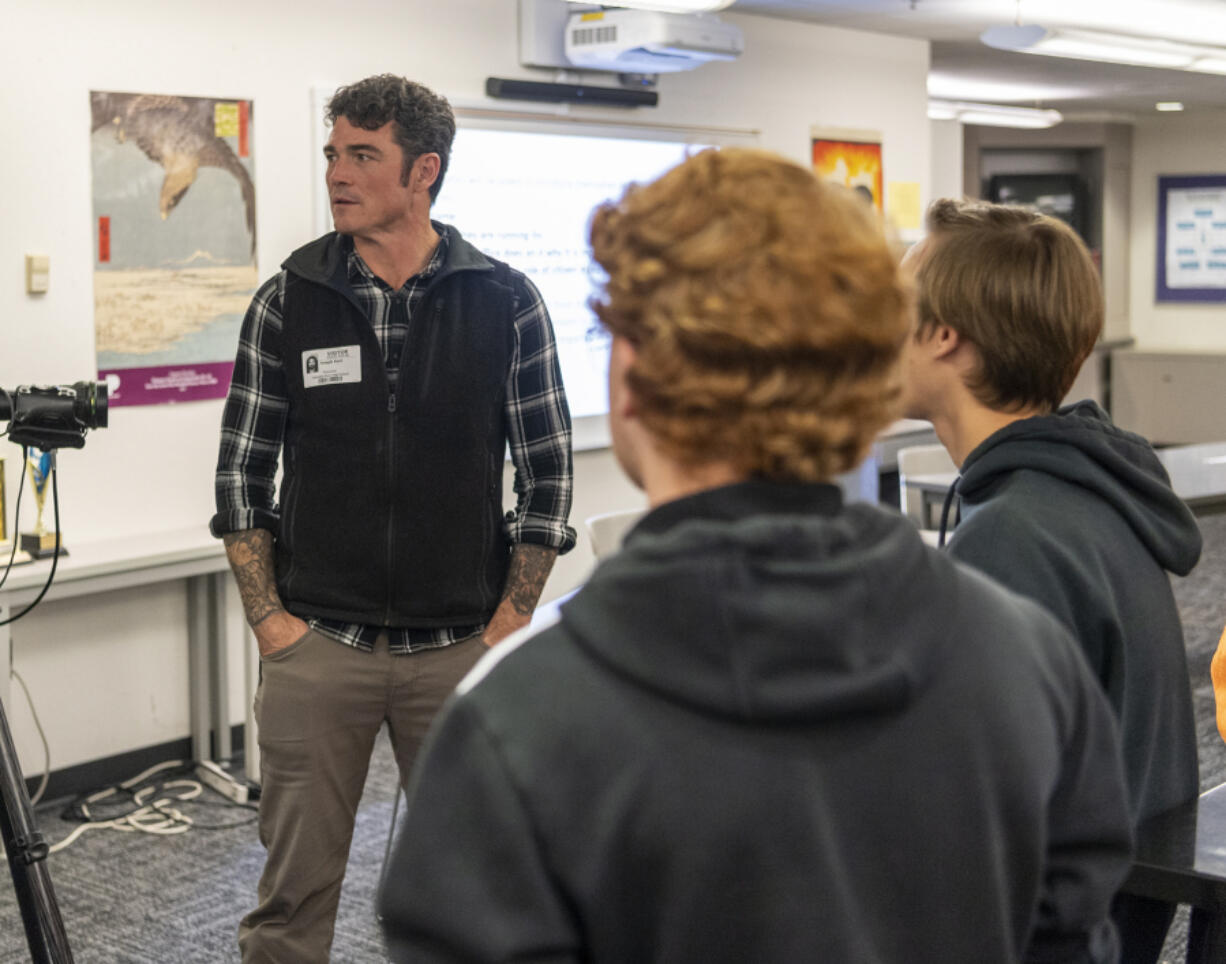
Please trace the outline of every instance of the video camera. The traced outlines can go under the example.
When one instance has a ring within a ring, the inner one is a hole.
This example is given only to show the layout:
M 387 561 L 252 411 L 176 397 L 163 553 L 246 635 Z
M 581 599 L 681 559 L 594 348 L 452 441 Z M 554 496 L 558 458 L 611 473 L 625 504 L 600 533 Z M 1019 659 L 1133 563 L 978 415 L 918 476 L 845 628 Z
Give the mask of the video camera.
M 107 427 L 108 390 L 105 382 L 79 381 L 71 385 L 49 386 L 21 386 L 9 393 L 0 388 L 0 420 L 9 420 L 8 438 L 14 443 L 47 451 L 62 447 L 83 448 L 87 430 Z

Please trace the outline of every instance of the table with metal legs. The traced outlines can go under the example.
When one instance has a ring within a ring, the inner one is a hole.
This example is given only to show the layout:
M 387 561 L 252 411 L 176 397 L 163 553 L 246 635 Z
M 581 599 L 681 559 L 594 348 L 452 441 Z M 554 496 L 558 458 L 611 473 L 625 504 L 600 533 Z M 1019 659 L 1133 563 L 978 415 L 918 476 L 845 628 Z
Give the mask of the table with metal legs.
M 232 755 L 229 707 L 229 654 L 225 594 L 230 572 L 223 545 L 203 527 L 133 536 L 92 542 L 72 542 L 69 555 L 59 558 L 53 583 L 39 606 L 61 600 L 180 580 L 185 582 L 187 597 L 191 739 L 193 760 L 227 759 Z M 25 608 L 42 591 L 52 564 L 49 559 L 14 568 L 0 591 L 0 621 Z M 10 706 L 11 625 L 0 627 L 0 701 Z

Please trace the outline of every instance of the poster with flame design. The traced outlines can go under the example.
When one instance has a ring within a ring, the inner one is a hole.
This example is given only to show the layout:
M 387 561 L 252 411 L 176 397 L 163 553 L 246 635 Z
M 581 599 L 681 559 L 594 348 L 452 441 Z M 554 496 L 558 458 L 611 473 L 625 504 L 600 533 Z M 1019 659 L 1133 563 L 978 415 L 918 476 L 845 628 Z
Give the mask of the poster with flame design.
M 824 180 L 830 180 L 862 193 L 871 201 L 879 212 L 883 211 L 884 180 L 882 158 L 882 141 L 879 132 L 857 130 L 825 130 L 814 128 L 811 133 L 812 153 L 812 167 L 815 173 Z

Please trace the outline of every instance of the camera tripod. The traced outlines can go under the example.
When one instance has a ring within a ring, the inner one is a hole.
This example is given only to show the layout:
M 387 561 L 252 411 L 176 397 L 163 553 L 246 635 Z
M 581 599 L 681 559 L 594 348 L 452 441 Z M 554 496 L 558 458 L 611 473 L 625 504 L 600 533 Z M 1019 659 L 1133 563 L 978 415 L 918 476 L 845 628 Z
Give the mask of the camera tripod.
M 0 838 L 8 859 L 32 961 L 36 964 L 72 964 L 73 959 L 46 864 L 49 848 L 34 823 L 31 804 L 11 736 L 4 705 L 0 700 Z M 55 504 L 57 536 L 50 577 L 35 601 L 3 623 L 10 623 L 24 616 L 42 599 L 52 582 L 59 553 L 58 493 L 54 473 L 54 452 L 52 452 L 51 475 Z M 10 669 L 5 665 L 0 670 L 7 673 Z M 23 455 L 28 456 L 28 450 L 23 447 Z
M 73 959 L 45 860 L 50 850 L 34 824 L 31 805 L 11 737 L 4 706 L 0 702 L 0 830 L 18 900 L 32 961 L 36 964 L 71 964 Z
M 46 862 L 50 849 L 34 824 L 32 807 L 12 740 L 4 705 L 0 701 L 0 835 L 9 863 L 33 964 L 72 964 L 73 960 Z M 54 504 L 57 536 L 50 574 L 42 591 L 27 607 L 4 621 L 9 624 L 27 614 L 41 601 L 53 581 L 60 552 L 58 494 L 54 458 L 55 450 L 63 446 L 83 448 L 86 430 L 107 426 L 108 395 L 106 383 L 80 381 L 71 386 L 21 386 L 11 393 L 0 388 L 0 420 L 10 421 L 5 436 L 20 446 L 26 459 L 32 446 L 52 455 L 50 474 Z M 0 666 L 0 672 L 9 673 L 9 666 Z

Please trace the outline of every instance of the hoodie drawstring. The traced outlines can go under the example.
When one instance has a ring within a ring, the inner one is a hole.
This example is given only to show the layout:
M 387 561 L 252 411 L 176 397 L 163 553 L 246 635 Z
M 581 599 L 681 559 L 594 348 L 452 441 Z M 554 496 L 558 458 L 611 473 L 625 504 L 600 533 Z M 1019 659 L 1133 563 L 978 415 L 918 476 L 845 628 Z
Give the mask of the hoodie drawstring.
M 941 515 L 938 537 L 938 548 L 944 548 L 946 540 L 947 525 L 950 508 L 957 491 L 958 485 L 961 479 L 960 474 L 950 486 L 944 498 Z M 955 518 L 955 528 L 959 520 L 961 518 Z

